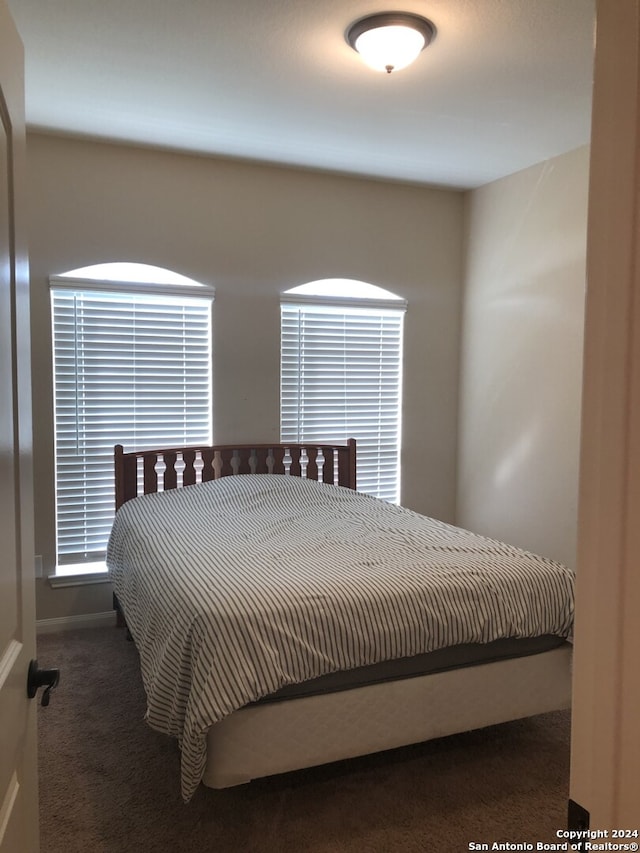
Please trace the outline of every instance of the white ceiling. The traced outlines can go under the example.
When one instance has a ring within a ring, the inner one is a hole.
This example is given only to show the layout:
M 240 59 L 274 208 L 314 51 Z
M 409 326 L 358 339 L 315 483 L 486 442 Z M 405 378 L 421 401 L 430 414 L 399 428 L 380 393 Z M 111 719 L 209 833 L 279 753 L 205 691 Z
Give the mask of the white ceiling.
M 391 3 L 369 0 L 7 0 L 25 45 L 27 122 L 32 128 L 346 173 L 471 189 L 589 141 L 593 37 L 594 0 L 401 0 Z M 437 37 L 410 68 L 387 75 L 370 71 L 343 38 L 348 26 L 362 15 L 382 11 L 407 11 L 430 17 L 437 29 Z

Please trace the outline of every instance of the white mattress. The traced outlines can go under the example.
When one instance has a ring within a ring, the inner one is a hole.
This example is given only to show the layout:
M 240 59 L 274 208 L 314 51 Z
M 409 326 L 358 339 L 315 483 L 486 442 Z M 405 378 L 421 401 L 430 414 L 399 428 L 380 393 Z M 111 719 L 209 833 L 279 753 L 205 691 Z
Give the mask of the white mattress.
M 571 700 L 571 647 L 568 643 L 556 649 L 535 655 L 357 688 L 351 690 L 241 709 L 213 726 L 208 733 L 208 759 L 203 781 L 209 787 L 224 788 L 266 776 L 376 752 L 547 712 L 569 708 Z

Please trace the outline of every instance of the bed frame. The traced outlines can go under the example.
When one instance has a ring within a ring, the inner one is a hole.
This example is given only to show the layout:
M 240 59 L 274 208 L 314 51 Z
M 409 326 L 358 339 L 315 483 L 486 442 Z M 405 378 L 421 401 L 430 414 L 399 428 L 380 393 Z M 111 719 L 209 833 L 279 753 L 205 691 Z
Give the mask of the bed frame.
M 122 444 L 114 447 L 116 511 L 126 501 L 139 495 L 167 490 L 237 474 L 287 474 L 356 489 L 356 439 L 348 439 L 346 444 L 308 443 L 283 443 L 238 445 L 196 446 L 178 448 L 125 452 Z
M 203 783 L 211 788 L 224 788 L 262 777 L 353 757 L 570 707 L 571 695 L 571 644 L 565 644 L 540 654 L 363 686 L 338 692 L 246 706 L 211 727 L 207 736 L 207 762 Z M 356 489 L 356 443 L 351 438 L 346 445 L 301 443 L 236 445 L 164 449 L 125 453 L 121 445 L 115 446 L 116 508 L 139 494 L 175 488 L 230 475 L 249 473 L 272 473 L 306 477 Z M 119 625 L 126 625 L 124 616 L 114 595 Z

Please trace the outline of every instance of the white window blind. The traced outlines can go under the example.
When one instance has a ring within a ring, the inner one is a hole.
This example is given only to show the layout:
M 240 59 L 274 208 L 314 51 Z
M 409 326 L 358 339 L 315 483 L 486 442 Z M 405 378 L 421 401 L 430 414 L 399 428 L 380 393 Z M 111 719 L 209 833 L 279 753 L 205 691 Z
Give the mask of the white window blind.
M 103 559 L 114 515 L 113 445 L 120 442 L 128 450 L 211 442 L 211 298 L 130 291 L 111 287 L 97 289 L 95 283 L 82 286 L 55 286 L 51 289 L 53 333 L 55 398 L 56 488 L 58 565 L 92 562 Z
M 393 502 L 399 502 L 399 472 L 402 342 L 404 308 L 373 307 L 345 299 L 338 302 L 283 301 L 281 307 L 281 432 L 283 441 L 342 441 L 353 436 L 357 441 L 357 481 L 359 490 Z

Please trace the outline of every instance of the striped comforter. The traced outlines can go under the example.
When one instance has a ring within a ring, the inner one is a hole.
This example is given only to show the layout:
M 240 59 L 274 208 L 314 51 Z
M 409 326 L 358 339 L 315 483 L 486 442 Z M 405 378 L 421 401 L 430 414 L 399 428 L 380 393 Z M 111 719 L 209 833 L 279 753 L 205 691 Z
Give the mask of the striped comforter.
M 284 686 L 336 671 L 430 651 L 450 645 L 547 634 L 570 635 L 573 616 L 573 572 L 554 562 L 347 489 L 289 476 L 248 474 L 135 498 L 118 510 L 108 547 L 107 566 L 139 652 L 147 702 L 147 721 L 153 728 L 179 739 L 181 750 L 182 795 L 188 801 L 200 783 L 206 762 L 206 731 L 212 724 L 245 705 Z

